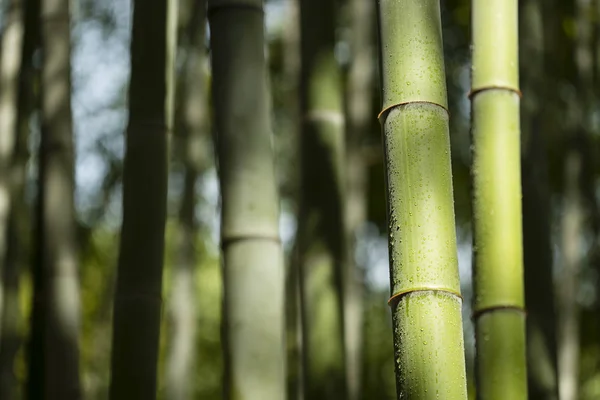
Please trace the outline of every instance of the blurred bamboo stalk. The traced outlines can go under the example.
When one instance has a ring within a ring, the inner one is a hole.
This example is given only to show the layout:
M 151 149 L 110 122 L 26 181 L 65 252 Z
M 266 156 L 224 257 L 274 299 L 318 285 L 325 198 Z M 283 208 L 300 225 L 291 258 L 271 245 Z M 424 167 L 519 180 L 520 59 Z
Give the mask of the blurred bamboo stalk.
M 114 307 L 110 394 L 112 400 L 130 399 L 149 400 L 156 398 L 157 382 L 157 370 L 162 302 L 162 287 L 167 186 L 167 135 L 172 132 L 174 63 L 176 36 L 176 0 L 134 0 L 131 48 L 131 76 L 129 90 L 129 119 L 126 136 L 126 146 L 123 177 L 123 219 L 121 232 Z
M 576 0 L 575 5 L 576 31 L 574 56 L 578 87 L 578 101 L 574 108 L 577 122 L 567 140 L 568 144 L 564 162 L 564 205 L 561 223 L 562 247 L 562 264 L 559 297 L 559 328 L 558 332 L 559 344 L 559 392 L 561 400 L 574 400 L 578 398 L 579 379 L 580 313 L 577 297 L 579 289 L 579 278 L 583 264 L 583 252 L 582 241 L 584 236 L 585 222 L 588 218 L 585 203 L 582 183 L 584 182 L 587 166 L 585 150 L 591 124 L 590 123 L 593 94 L 593 59 L 592 24 L 590 19 L 592 0 Z
M 362 365 L 364 348 L 363 343 L 363 314 L 364 278 L 361 266 L 356 264 L 355 253 L 359 229 L 367 220 L 368 165 L 365 156 L 365 143 L 368 137 L 372 121 L 372 107 L 374 44 L 375 13 L 376 7 L 375 3 L 361 0 L 352 0 L 349 5 L 350 9 L 350 44 L 352 57 L 347 80 L 347 93 L 346 116 L 347 124 L 346 147 L 346 184 L 347 188 L 346 205 L 346 219 L 348 260 L 344 274 L 344 328 L 346 352 L 345 356 L 348 387 L 348 400 L 357 400 L 361 397 Z
M 301 125 L 300 156 L 301 172 L 298 229 L 296 246 L 300 276 L 302 320 L 304 396 L 308 399 L 347 398 L 344 334 L 343 274 L 347 260 L 345 233 L 344 130 L 343 91 L 341 71 L 334 54 L 336 17 L 336 2 L 332 0 L 302 0 L 300 4 L 301 60 Z
M 582 165 L 580 154 L 576 150 L 572 150 L 567 153 L 564 167 L 565 201 L 561 225 L 563 259 L 560 282 L 559 301 L 559 327 L 558 331 L 559 345 L 558 359 L 559 363 L 559 392 L 561 400 L 576 400 L 578 387 L 579 353 L 579 312 L 577 302 L 578 279 L 581 260 L 581 244 L 582 218 L 581 200 L 578 186 Z
M 178 15 L 178 56 L 182 61 L 181 71 L 178 77 L 174 121 L 174 145 L 175 157 L 183 165 L 184 184 L 177 223 L 174 263 L 172 273 L 171 301 L 169 303 L 169 343 L 166 364 L 166 390 L 168 399 L 183 400 L 192 398 L 196 355 L 197 309 L 197 270 L 199 258 L 196 247 L 198 228 L 195 215 L 196 203 L 197 181 L 208 165 L 208 155 L 212 148 L 208 146 L 207 121 L 207 110 L 204 63 L 205 57 L 206 0 L 180 0 Z
M 527 0 L 521 3 L 520 52 L 521 77 L 523 82 L 524 94 L 522 101 L 522 146 L 523 240 L 525 291 L 527 338 L 528 391 L 530 400 L 558 400 L 558 382 L 555 291 L 552 272 L 553 260 L 551 237 L 551 225 L 548 162 L 548 137 L 544 134 L 548 127 L 543 115 L 547 108 L 545 101 L 546 77 L 544 62 L 544 37 L 542 15 L 542 5 L 540 0 Z
M 208 0 L 208 9 L 211 37 L 213 83 L 212 92 L 215 111 L 216 145 L 222 203 L 221 240 L 223 263 L 224 296 L 223 301 L 223 335 L 225 362 L 225 399 L 243 400 L 284 399 L 286 391 L 284 296 L 284 266 L 278 226 L 279 202 L 271 141 L 270 102 L 267 87 L 267 66 L 265 58 L 264 5 L 263 0 Z
M 28 390 L 28 399 L 57 398 L 68 400 L 81 398 L 78 339 L 80 322 L 79 265 L 74 203 L 74 149 L 71 105 L 70 30 L 70 0 L 42 0 L 39 21 L 41 32 L 42 63 L 41 72 L 41 139 L 39 153 L 39 164 L 36 237 L 36 258 L 34 262 L 34 292 Z

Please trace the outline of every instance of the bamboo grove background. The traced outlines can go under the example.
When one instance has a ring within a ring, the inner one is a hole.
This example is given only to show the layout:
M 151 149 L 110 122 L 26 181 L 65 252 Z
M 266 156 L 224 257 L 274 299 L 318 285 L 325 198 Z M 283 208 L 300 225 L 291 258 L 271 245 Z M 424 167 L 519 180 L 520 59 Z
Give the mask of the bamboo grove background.
M 422 218 L 417 226 L 445 233 L 446 243 L 435 245 L 447 265 L 458 263 L 460 285 L 452 268 L 430 278 L 449 292 L 462 293 L 462 307 L 440 294 L 435 301 L 464 326 L 442 326 L 449 338 L 465 345 L 445 349 L 465 362 L 468 397 L 507 398 L 554 399 L 600 399 L 600 28 L 600 0 L 378 0 L 265 0 L 246 0 L 137 0 L 136 14 L 131 0 L 2 0 L 0 11 L 0 202 L 0 399 L 61 399 L 154 398 L 167 399 L 276 398 L 285 391 L 289 399 L 397 399 L 394 365 L 418 354 L 394 353 L 393 322 L 403 321 L 390 311 L 390 260 L 402 259 L 401 237 L 389 229 L 387 217 L 403 229 L 412 229 L 401 216 L 438 211 L 426 201 L 414 207 L 386 194 L 386 182 L 397 194 L 408 190 L 402 179 L 394 186 L 392 173 L 430 174 L 447 197 L 437 226 Z M 382 108 L 407 100 L 391 96 L 419 88 L 393 88 L 387 74 L 397 64 L 411 70 L 410 58 L 427 46 L 403 39 L 417 33 L 430 34 L 421 10 L 440 7 L 441 53 L 432 56 L 439 84 L 427 93 L 433 105 L 406 105 L 377 119 Z M 418 115 L 434 120 L 441 140 L 418 145 L 425 155 L 413 170 L 386 161 L 400 160 L 403 149 L 390 133 L 418 125 Z M 430 351 L 436 344 L 419 335 L 428 325 L 405 326 L 403 339 Z M 421 362 L 449 380 L 462 380 L 462 366 L 430 363 Z M 497 361 L 502 355 L 524 368 L 502 370 Z M 461 384 L 438 398 L 465 398 Z M 481 313 L 507 304 L 514 314 Z M 279 375 L 279 384 L 256 384 L 265 376 Z M 473 271 L 473 253 L 478 264 L 496 265 L 494 269 Z M 391 277 L 394 293 L 407 282 Z M 497 387 L 504 379 L 515 379 L 513 387 Z M 246 11 L 225 10 L 233 3 L 242 4 Z M 408 395 L 425 398 L 417 384 Z M 494 13 L 519 17 L 497 22 Z M 283 337 L 264 337 L 280 326 Z M 451 162 L 451 176 L 442 176 L 447 161 Z M 488 356 L 475 362 L 475 348 Z M 523 281 L 512 286 L 509 279 L 522 275 Z M 222 262 L 234 265 L 224 276 Z M 286 358 L 287 371 L 276 368 Z M 508 335 L 493 335 L 508 326 Z M 486 135 L 495 129 L 507 135 Z

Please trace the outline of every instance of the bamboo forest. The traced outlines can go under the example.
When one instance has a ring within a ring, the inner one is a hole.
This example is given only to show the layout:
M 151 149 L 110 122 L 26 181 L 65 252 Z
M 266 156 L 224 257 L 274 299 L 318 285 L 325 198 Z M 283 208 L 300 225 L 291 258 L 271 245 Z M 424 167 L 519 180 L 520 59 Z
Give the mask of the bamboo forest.
M 0 400 L 600 400 L 600 0 L 0 0 Z

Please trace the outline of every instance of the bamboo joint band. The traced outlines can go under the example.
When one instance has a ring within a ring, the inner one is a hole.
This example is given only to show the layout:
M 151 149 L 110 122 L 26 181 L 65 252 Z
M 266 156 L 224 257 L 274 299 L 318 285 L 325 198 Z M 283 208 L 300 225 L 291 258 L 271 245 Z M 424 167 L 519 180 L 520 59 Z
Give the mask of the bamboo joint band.
M 303 119 L 307 122 L 321 122 L 330 123 L 334 125 L 343 125 L 345 121 L 344 120 L 344 116 L 342 112 L 335 110 L 312 110 L 304 115 Z
M 384 115 L 386 115 L 394 108 L 410 104 L 428 104 L 437 106 L 443 109 L 447 112 L 447 113 L 450 118 L 450 112 L 447 107 L 444 106 L 438 103 L 422 100 L 416 100 L 412 101 L 403 102 L 392 104 L 386 107 L 378 114 L 377 119 L 381 121 L 381 119 Z
M 487 86 L 483 86 L 476 88 L 471 89 L 468 94 L 468 98 L 472 98 L 478 93 L 490 90 L 500 90 L 507 91 L 515 93 L 521 98 L 522 98 L 522 92 L 517 88 L 509 86 L 497 85 L 485 85 Z
M 245 3 L 225 3 L 227 4 L 214 5 L 209 7 L 207 11 L 208 15 L 209 16 L 220 11 L 229 9 L 238 10 L 242 10 L 256 12 L 261 14 L 265 14 L 264 13 L 263 7 Z
M 442 292 L 453 296 L 458 298 L 462 301 L 463 299 L 460 293 L 449 289 L 441 288 L 429 288 L 425 287 L 423 288 L 416 288 L 408 289 L 395 293 L 389 298 L 388 303 L 389 306 L 392 307 L 396 305 L 402 297 L 409 294 L 419 292 Z
M 512 305 L 499 305 L 495 306 L 491 306 L 480 309 L 473 312 L 471 318 L 474 322 L 475 321 L 484 314 L 489 313 L 495 311 L 512 311 L 520 313 L 526 316 L 527 313 L 524 307 Z
M 226 237 L 221 237 L 221 248 L 224 249 L 228 245 L 237 242 L 254 240 L 265 241 L 270 241 L 279 244 L 282 242 L 278 236 L 274 236 L 261 234 L 247 234 L 245 235 L 233 235 Z

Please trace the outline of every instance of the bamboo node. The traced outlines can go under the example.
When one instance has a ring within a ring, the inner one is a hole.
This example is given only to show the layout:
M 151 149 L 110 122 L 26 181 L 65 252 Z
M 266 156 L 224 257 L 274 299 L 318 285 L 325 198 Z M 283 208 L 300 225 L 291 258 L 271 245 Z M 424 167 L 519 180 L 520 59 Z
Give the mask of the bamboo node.
M 422 288 L 413 288 L 404 290 L 393 294 L 389 299 L 387 303 L 391 307 L 396 306 L 400 299 L 406 295 L 417 292 L 442 292 L 453 296 L 458 297 L 462 302 L 463 298 L 460 292 L 449 289 L 432 287 L 430 288 L 424 287 Z
M 335 110 L 312 110 L 307 113 L 303 116 L 304 121 L 309 122 L 323 122 L 330 123 L 337 126 L 344 125 L 345 118 L 342 112 Z
M 524 307 L 520 306 L 512 305 L 497 305 L 495 306 L 490 306 L 474 311 L 471 316 L 471 320 L 475 321 L 484 314 L 495 311 L 512 311 L 516 312 L 521 313 L 527 317 L 527 312 Z
M 409 101 L 397 103 L 392 104 L 382 109 L 382 111 L 378 114 L 377 119 L 381 121 L 382 123 L 381 118 L 390 111 L 394 108 L 410 104 L 429 104 L 438 106 L 446 111 L 448 115 L 449 118 L 450 116 L 450 112 L 448 108 L 438 103 L 424 100 L 412 100 L 414 101 Z
M 485 85 L 487 86 L 483 86 L 476 88 L 472 89 L 468 92 L 467 96 L 470 100 L 473 96 L 481 92 L 489 90 L 502 90 L 511 92 L 515 93 L 521 98 L 523 97 L 522 92 L 517 88 L 509 86 L 499 85 Z
M 241 235 L 232 235 L 228 237 L 221 237 L 221 248 L 224 249 L 228 245 L 237 242 L 254 240 L 270 241 L 281 245 L 281 240 L 279 236 L 268 235 L 262 234 L 245 234 Z

